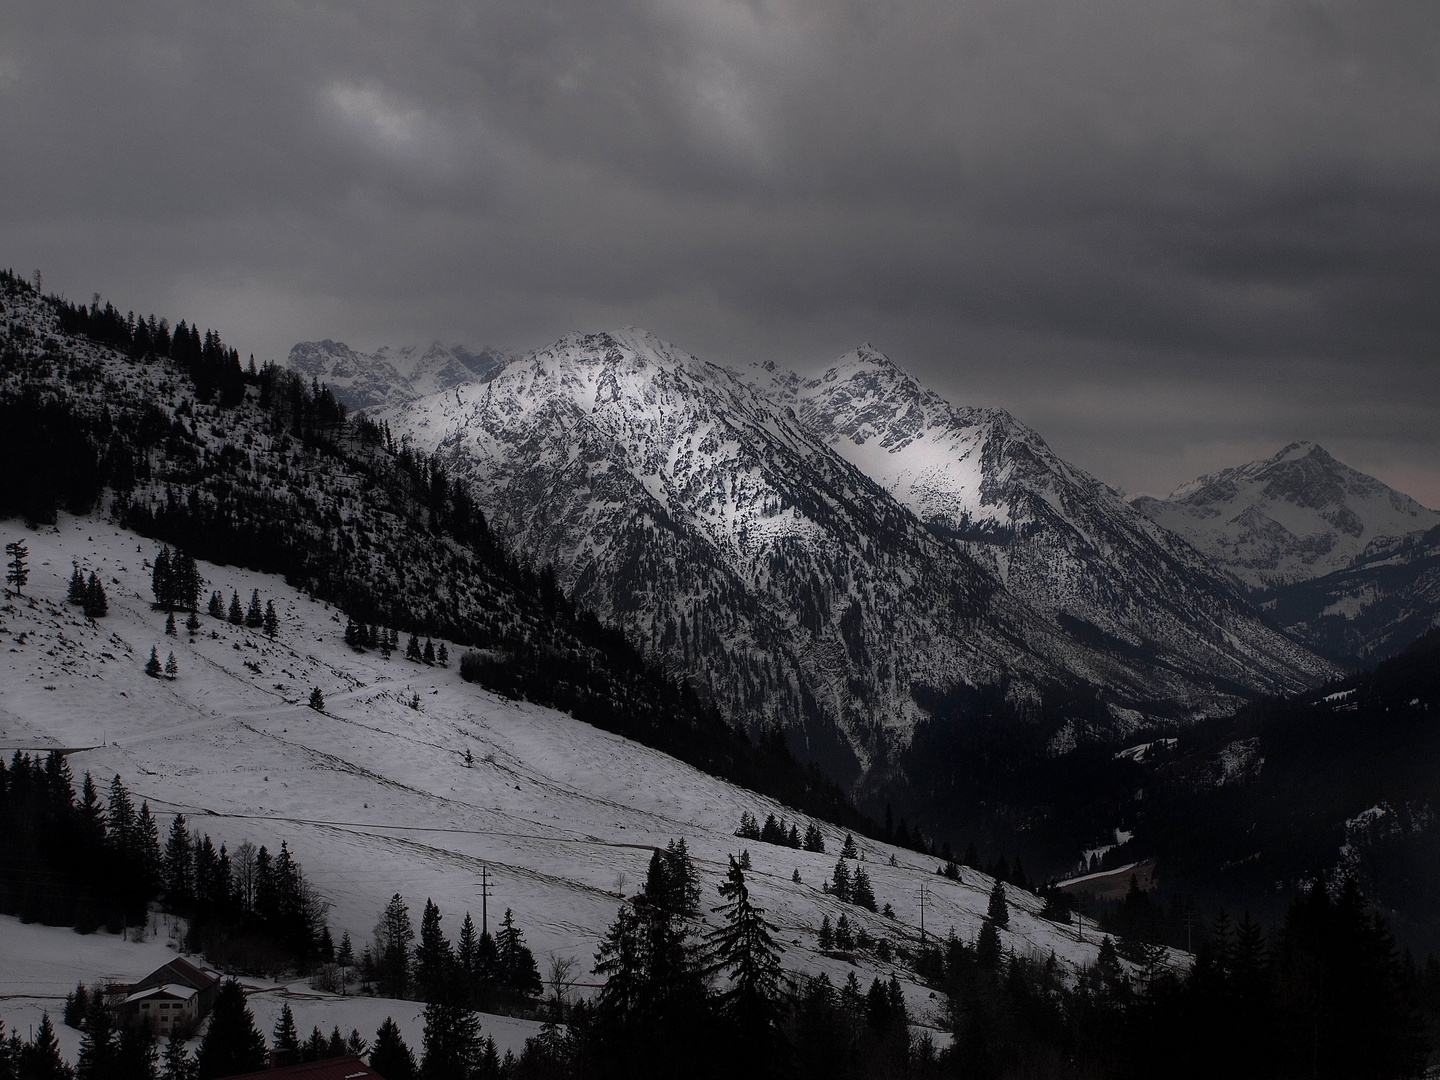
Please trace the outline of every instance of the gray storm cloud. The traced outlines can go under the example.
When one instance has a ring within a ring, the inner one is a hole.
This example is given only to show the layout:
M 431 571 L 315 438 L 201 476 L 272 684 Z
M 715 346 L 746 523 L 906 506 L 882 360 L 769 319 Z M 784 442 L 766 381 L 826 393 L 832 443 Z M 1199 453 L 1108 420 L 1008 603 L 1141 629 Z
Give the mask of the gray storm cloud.
M 1308 437 L 1433 505 L 1440 503 L 1440 86 L 1440 5 L 1408 2 L 1173 2 L 1162 0 L 804 3 L 683 2 L 44 4 L 20 0 L 0 25 L 0 262 L 43 269 L 49 286 L 212 324 L 243 351 L 278 357 L 297 339 L 334 336 L 358 343 L 439 338 L 516 347 L 540 343 L 569 329 L 640 323 L 711 359 L 813 366 L 868 338 L 955 400 L 1006 405 L 1081 465 L 1129 489 L 1162 492 L 1191 475 Z

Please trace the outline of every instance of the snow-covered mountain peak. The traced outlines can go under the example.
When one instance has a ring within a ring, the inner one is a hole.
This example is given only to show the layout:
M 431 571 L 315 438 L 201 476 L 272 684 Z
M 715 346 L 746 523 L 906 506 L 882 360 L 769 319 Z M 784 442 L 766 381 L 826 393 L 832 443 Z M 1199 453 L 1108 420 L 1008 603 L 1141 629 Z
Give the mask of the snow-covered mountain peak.
M 1208 557 L 1253 588 L 1308 580 L 1344 568 L 1377 538 L 1407 536 L 1440 525 L 1440 515 L 1376 479 L 1338 461 L 1317 443 L 1297 440 L 1271 456 L 1200 477 L 1181 486 L 1165 500 L 1141 497 L 1133 504 L 1152 519 L 1185 537 Z
M 511 359 L 508 355 L 485 349 L 476 354 L 459 345 L 446 347 L 438 339 L 427 346 L 382 346 L 372 353 L 358 352 L 342 342 L 327 340 L 297 343 L 291 350 L 286 365 L 303 376 L 328 385 L 340 400 L 353 409 L 368 409 L 488 379 Z

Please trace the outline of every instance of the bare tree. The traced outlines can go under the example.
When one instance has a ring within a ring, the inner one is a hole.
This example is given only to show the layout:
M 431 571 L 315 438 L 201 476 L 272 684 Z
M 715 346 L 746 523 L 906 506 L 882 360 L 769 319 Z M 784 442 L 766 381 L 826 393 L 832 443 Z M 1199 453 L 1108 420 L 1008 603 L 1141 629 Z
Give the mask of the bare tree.
M 576 961 L 574 957 L 566 956 L 551 951 L 548 958 L 548 972 L 547 981 L 552 993 L 551 1005 L 557 1021 L 563 1021 L 568 1005 L 569 996 L 575 985 L 575 977 Z

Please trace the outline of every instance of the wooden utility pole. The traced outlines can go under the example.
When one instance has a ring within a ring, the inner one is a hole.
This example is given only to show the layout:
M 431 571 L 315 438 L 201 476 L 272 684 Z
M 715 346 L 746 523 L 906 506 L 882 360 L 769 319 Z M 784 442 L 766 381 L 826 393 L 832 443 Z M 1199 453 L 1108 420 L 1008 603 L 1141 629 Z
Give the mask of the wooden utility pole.
M 482 880 L 480 884 L 482 904 L 482 936 L 488 934 L 488 900 L 492 886 L 488 879 L 488 865 L 482 862 Z

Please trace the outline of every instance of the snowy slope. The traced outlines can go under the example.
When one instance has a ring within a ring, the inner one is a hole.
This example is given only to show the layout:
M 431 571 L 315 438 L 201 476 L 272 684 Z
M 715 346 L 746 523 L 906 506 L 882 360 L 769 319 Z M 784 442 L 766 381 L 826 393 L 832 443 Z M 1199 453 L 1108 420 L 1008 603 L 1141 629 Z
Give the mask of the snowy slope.
M 1313 442 L 1295 442 L 1272 457 L 1207 475 L 1185 484 L 1164 500 L 1142 496 L 1133 505 L 1153 520 L 1188 540 L 1210 560 L 1253 589 L 1309 580 L 1345 568 L 1376 540 L 1402 538 L 1440 525 L 1440 515 L 1372 477 L 1344 465 Z
M 297 343 L 289 353 L 286 365 L 308 379 L 328 385 L 340 400 L 352 409 L 370 408 L 388 401 L 406 400 L 485 379 L 503 364 L 505 357 L 486 350 L 474 354 L 459 346 L 446 348 L 437 341 L 423 349 L 415 346 L 383 347 L 370 354 L 356 352 L 343 343 L 327 340 Z
M 597 943 L 621 901 L 642 880 L 652 847 L 685 836 L 712 899 L 742 811 L 795 817 L 777 804 L 554 711 L 499 699 L 461 681 L 454 669 L 432 668 L 345 648 L 341 615 L 270 576 L 201 563 L 207 588 L 274 599 L 282 624 L 276 641 L 207 617 L 196 639 L 165 637 L 162 613 L 150 611 L 148 558 L 156 545 L 95 518 L 63 518 L 57 529 L 38 532 L 0 521 L 0 540 L 27 539 L 34 569 L 25 597 L 0 607 L 0 750 L 95 746 L 70 758 L 75 774 L 122 775 L 134 794 L 164 815 L 180 812 L 219 842 L 289 843 L 310 879 L 332 905 L 330 926 L 365 941 L 390 893 L 402 892 L 416 917 L 427 896 L 440 906 L 452 937 L 466 909 L 479 917 L 478 872 L 486 864 L 495 883 L 491 917 L 512 906 L 542 966 L 549 952 L 575 957 L 587 972 Z M 845 978 L 849 963 L 819 954 L 815 934 L 822 916 L 842 913 L 895 942 L 918 940 L 920 884 L 927 885 L 926 925 L 971 939 L 978 931 L 992 881 L 967 869 L 958 883 L 937 879 L 931 859 L 870 841 L 860 841 L 879 902 L 894 904 L 896 921 L 840 904 L 819 890 L 834 864 L 842 836 L 823 824 L 829 857 L 751 843 L 753 892 L 780 927 L 787 967 Z M 1093 939 L 1039 919 L 1037 898 L 1015 894 L 1006 945 L 1079 964 L 1093 959 Z M 63 602 L 72 559 L 102 574 L 112 614 L 94 623 Z M 152 644 L 176 653 L 180 675 L 174 683 L 151 680 L 141 670 Z M 932 1016 L 928 992 L 905 982 L 915 1016 Z M 61 992 L 101 969 L 48 975 Z M 893 967 L 861 956 L 859 975 L 889 974 Z M 304 705 L 312 685 L 326 695 L 323 714 Z
M 1057 457 L 1040 436 L 1002 410 L 956 407 L 925 387 L 872 347 L 864 345 L 814 379 L 771 378 L 777 393 L 792 399 L 806 428 L 889 492 L 930 527 L 990 564 L 1011 592 L 1081 635 L 1102 633 L 1124 647 L 1185 670 L 1206 670 L 1217 676 L 1246 684 L 1247 672 L 1306 667 L 1304 652 L 1258 620 L 1252 607 L 1187 544 L 1147 519 L 1108 486 Z
M 1116 723 L 1130 723 L 1158 700 L 1198 712 L 1220 707 L 1237 686 L 1271 690 L 1301 687 L 1329 672 L 1326 665 L 1264 627 L 1179 544 L 1191 576 L 1211 589 L 1198 603 L 1174 575 L 1175 558 L 1157 530 L 1097 483 L 1043 454 L 1068 489 L 1030 487 L 1025 500 L 994 508 L 984 501 L 998 469 L 1032 472 L 1038 439 L 1013 438 L 1001 458 L 966 456 L 959 431 L 931 457 L 921 445 L 895 466 L 961 526 L 1006 531 L 1044 515 L 1062 523 L 1089 510 L 1064 500 L 1105 498 L 1126 533 L 1123 557 L 1091 530 L 1057 529 L 1023 547 L 1019 566 L 921 521 L 870 451 L 842 452 L 797 412 L 782 379 L 764 387 L 635 329 L 573 336 L 507 365 L 489 381 L 390 406 L 377 414 L 474 483 L 478 501 L 499 531 L 539 561 L 553 563 L 565 588 L 704 685 L 737 716 L 763 710 L 809 740 L 810 751 L 840 773 L 853 762 L 862 771 L 887 748 L 904 743 L 921 715 L 912 690 L 1009 679 L 1014 695 L 1034 695 L 1044 683 L 1104 685 L 1117 703 Z M 1149 595 L 1103 571 L 1054 587 L 1055 603 L 1037 605 L 1020 582 L 1046 573 L 1044 539 L 1077 546 L 1067 565 L 1126 558 L 1143 540 L 1148 561 L 1128 571 L 1152 579 Z M 1151 619 L 1152 595 L 1169 589 L 1168 611 L 1186 610 L 1187 630 Z M 985 510 L 984 521 L 958 518 L 964 505 Z M 1062 608 L 1080 621 L 1066 625 L 1053 616 Z

